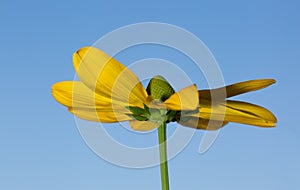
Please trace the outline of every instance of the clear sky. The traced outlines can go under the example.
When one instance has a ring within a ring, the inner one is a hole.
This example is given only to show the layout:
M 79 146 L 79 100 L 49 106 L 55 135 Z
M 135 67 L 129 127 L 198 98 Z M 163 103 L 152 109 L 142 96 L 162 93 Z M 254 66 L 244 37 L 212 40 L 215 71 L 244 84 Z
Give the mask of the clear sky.
M 134 1 L 56 1 L 14 1 L 2 0 L 0 8 L 0 48 L 1 60 L 0 81 L 1 91 L 0 96 L 1 106 L 0 149 L 0 189 L 15 190 L 61 190 L 70 189 L 74 190 L 99 189 L 112 190 L 116 189 L 147 190 L 160 189 L 159 167 L 143 169 L 129 169 L 113 165 L 101 159 L 89 149 L 79 133 L 73 116 L 51 96 L 51 84 L 63 80 L 72 80 L 75 75 L 71 60 L 72 53 L 81 47 L 91 45 L 102 36 L 111 31 L 125 25 L 149 21 L 174 24 L 191 32 L 204 42 L 214 55 L 222 71 L 226 84 L 257 78 L 275 78 L 278 82 L 270 88 L 238 97 L 238 98 L 262 105 L 273 111 L 279 121 L 275 129 L 264 129 L 237 124 L 230 124 L 222 129 L 215 143 L 205 154 L 197 154 L 203 131 L 198 131 L 183 152 L 169 162 L 171 190 L 225 189 L 236 190 L 267 190 L 300 189 L 300 150 L 299 102 L 300 92 L 299 88 L 300 38 L 300 2 L 295 0 L 266 0 L 240 1 L 236 0 L 218 1 Z M 174 59 L 176 52 L 165 54 L 157 47 L 135 47 L 137 52 L 129 50 L 122 52 L 117 58 L 127 66 L 137 60 L 150 57 L 163 58 L 174 62 L 183 68 L 183 62 Z M 121 140 L 130 137 L 130 133 L 116 125 L 107 125 L 107 130 Z M 190 72 L 190 77 L 199 88 L 207 87 L 205 80 L 199 73 L 193 73 L 188 66 L 186 72 Z M 148 138 L 150 142 L 145 143 L 156 144 L 156 138 Z

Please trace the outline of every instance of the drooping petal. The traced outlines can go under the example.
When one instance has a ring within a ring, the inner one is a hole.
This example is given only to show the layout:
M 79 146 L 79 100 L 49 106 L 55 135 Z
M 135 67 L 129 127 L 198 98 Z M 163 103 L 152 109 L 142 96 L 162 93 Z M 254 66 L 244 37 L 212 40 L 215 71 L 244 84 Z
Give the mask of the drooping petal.
M 188 121 L 183 121 L 181 120 L 178 122 L 180 125 L 188 127 L 197 129 L 210 130 L 215 130 L 219 129 L 228 123 L 227 121 L 221 121 L 205 119 L 200 118 L 196 117 L 192 117 L 187 120 Z
M 164 102 L 166 106 L 168 109 L 177 111 L 184 110 L 194 110 L 199 106 L 199 102 L 198 93 L 196 85 L 193 85 L 189 86 L 180 90 L 179 92 L 175 93 L 169 98 Z
M 105 97 L 99 95 L 93 92 L 88 88 L 81 82 L 77 81 L 65 81 L 54 84 L 52 87 L 52 93 L 55 99 L 60 103 L 68 107 L 70 112 L 82 119 L 93 121 L 102 122 L 114 122 L 131 120 L 132 119 L 125 114 L 131 113 L 124 106 L 111 104 L 111 100 Z
M 72 107 L 90 109 L 95 109 L 99 111 L 115 111 L 127 113 L 128 109 L 125 108 L 126 104 L 116 101 L 112 105 L 112 100 L 106 97 L 100 95 L 93 92 L 82 83 L 83 82 L 77 81 L 63 81 L 61 82 L 55 83 L 52 87 L 52 93 L 55 99 L 60 103 L 68 107 Z
M 269 121 L 275 123 L 277 122 L 277 119 L 272 112 L 271 112 L 265 108 L 257 105 L 245 102 L 239 101 L 228 100 L 226 106 L 227 107 L 232 109 L 235 110 L 251 114 L 256 116 L 262 119 L 263 120 Z
M 236 101 L 227 101 L 224 103 L 217 103 L 216 105 L 212 105 L 210 100 L 202 100 L 200 105 L 200 109 L 198 114 L 190 114 L 189 116 L 202 118 L 205 119 L 218 120 L 228 122 L 233 122 L 251 125 L 265 127 L 274 127 L 277 121 L 274 115 L 268 110 L 260 106 L 244 102 Z
M 200 100 L 202 99 L 206 99 L 210 100 L 211 98 L 212 93 L 214 97 L 214 98 L 218 99 L 219 96 L 222 99 L 227 98 L 241 94 L 249 92 L 258 90 L 264 88 L 273 84 L 276 82 L 274 79 L 259 79 L 257 80 L 251 80 L 234 84 L 226 86 L 227 87 L 218 88 L 210 90 L 199 90 L 199 96 Z
M 159 127 L 159 123 L 150 121 L 143 121 L 131 120 L 130 123 L 130 125 L 133 130 L 142 131 L 146 131 L 154 129 L 158 127 Z
M 132 118 L 131 118 L 127 115 L 126 114 L 113 111 L 101 111 L 90 109 L 71 108 L 68 108 L 69 111 L 76 116 L 82 119 L 90 121 L 99 122 L 110 123 L 126 121 L 132 120 Z
M 115 101 L 120 101 L 126 103 L 131 106 L 137 106 L 142 107 L 144 102 L 147 100 L 147 95 L 146 91 L 135 74 L 119 62 L 102 51 L 98 49 L 91 47 L 85 47 L 78 50 L 73 56 L 73 61 L 75 69 L 81 81 L 91 89 L 100 95 L 106 97 Z
M 85 107 L 94 108 L 102 106 L 110 105 L 111 104 L 111 100 L 109 98 L 96 94 L 88 88 L 81 82 L 77 81 L 64 81 L 56 83 L 52 86 L 52 94 L 57 101 L 62 104 L 68 107 Z

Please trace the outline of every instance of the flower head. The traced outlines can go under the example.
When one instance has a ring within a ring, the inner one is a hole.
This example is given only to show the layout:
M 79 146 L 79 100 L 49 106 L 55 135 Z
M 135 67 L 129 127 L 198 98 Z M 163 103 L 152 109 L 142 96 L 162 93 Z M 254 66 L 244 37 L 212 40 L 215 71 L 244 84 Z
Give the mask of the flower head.
M 253 80 L 235 84 L 221 88 L 212 90 L 202 90 L 198 91 L 196 85 L 192 85 L 175 92 L 171 85 L 161 76 L 156 76 L 151 79 L 146 90 L 135 74 L 119 62 L 102 51 L 92 47 L 85 47 L 78 50 L 73 56 L 73 62 L 75 69 L 80 81 L 65 81 L 54 84 L 52 88 L 52 93 L 54 97 L 58 102 L 67 107 L 69 111 L 78 117 L 86 120 L 109 123 L 125 121 L 129 121 L 131 126 L 135 130 L 150 130 L 159 126 L 163 122 L 171 122 L 175 121 L 184 126 L 200 129 L 217 129 L 225 125 L 229 122 L 233 122 L 265 127 L 271 127 L 275 126 L 276 120 L 275 116 L 265 108 L 249 103 L 239 101 L 219 99 L 216 104 L 213 97 L 218 97 L 218 94 L 227 93 L 226 98 L 267 87 L 276 81 L 272 79 Z

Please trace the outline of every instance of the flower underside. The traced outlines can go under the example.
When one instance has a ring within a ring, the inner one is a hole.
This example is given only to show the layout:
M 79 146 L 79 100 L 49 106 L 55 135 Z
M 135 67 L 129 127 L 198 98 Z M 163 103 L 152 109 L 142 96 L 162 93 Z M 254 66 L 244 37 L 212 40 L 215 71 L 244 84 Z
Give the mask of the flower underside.
M 67 107 L 69 111 L 78 117 L 86 120 L 109 123 L 117 122 L 128 121 L 133 129 L 142 131 L 149 130 L 156 128 L 163 122 L 176 122 L 183 126 L 199 129 L 212 130 L 218 129 L 230 122 L 239 123 L 263 127 L 274 127 L 277 121 L 274 115 L 268 110 L 260 106 L 244 102 L 225 99 L 244 93 L 261 89 L 276 82 L 272 79 L 264 79 L 247 81 L 212 90 L 197 90 L 196 85 L 192 85 L 175 92 L 171 85 L 161 76 L 156 76 L 151 79 L 146 90 L 134 73 L 116 60 L 100 50 L 90 47 L 86 47 L 78 50 L 73 56 L 73 61 L 75 69 L 81 81 L 65 81 L 54 84 L 52 88 L 52 93 L 54 97 L 58 102 Z

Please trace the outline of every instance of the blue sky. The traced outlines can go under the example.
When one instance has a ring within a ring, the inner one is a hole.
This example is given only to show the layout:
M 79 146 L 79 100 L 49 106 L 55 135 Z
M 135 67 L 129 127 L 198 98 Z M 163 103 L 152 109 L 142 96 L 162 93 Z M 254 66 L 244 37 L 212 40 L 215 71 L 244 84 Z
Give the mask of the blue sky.
M 129 1 L 125 2 L 111 1 L 35 1 L 31 0 L 18 2 L 3 0 L 0 9 L 0 40 L 1 60 L 0 81 L 1 89 L 0 166 L 0 189 L 22 189 L 26 190 L 45 189 L 71 189 L 75 190 L 88 189 L 160 189 L 159 167 L 144 169 L 131 169 L 115 166 L 101 159 L 89 149 L 78 132 L 73 116 L 51 97 L 51 84 L 63 80 L 73 80 L 74 72 L 71 60 L 72 53 L 81 47 L 91 45 L 103 35 L 122 26 L 139 22 L 162 22 L 176 25 L 190 31 L 204 42 L 214 55 L 222 71 L 226 84 L 257 78 L 274 78 L 279 82 L 267 89 L 238 97 L 240 99 L 263 105 L 275 113 L 279 121 L 275 129 L 263 129 L 237 124 L 230 124 L 223 129 L 212 147 L 204 154 L 198 154 L 198 147 L 203 131 L 198 131 L 183 152 L 169 162 L 171 189 L 198 189 L 213 190 L 217 189 L 244 190 L 252 189 L 263 190 L 300 189 L 300 161 L 300 132 L 298 118 L 298 112 L 300 94 L 299 85 L 300 16 L 299 9 L 300 3 L 295 0 L 280 1 L 276 0 L 250 1 L 244 2 L 235 0 L 221 1 L 183 1 L 178 3 L 173 1 Z M 119 55 L 118 59 L 126 65 L 141 58 L 154 57 L 177 60 L 171 55 L 178 56 L 175 52 L 165 55 L 153 47 L 138 47 L 136 57 L 133 51 L 128 50 Z M 127 132 L 111 125 L 106 126 L 111 134 L 121 139 L 126 139 Z M 203 77 L 191 71 L 191 78 L 199 88 L 207 86 Z M 149 138 L 152 144 L 156 143 L 156 138 Z

